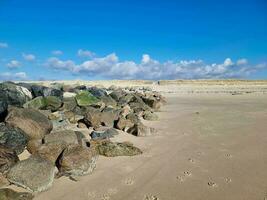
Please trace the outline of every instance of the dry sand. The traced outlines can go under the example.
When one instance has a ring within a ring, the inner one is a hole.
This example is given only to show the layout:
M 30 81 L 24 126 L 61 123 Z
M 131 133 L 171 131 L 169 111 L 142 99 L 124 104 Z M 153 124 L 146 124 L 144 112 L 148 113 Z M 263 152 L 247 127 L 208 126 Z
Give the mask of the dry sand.
M 215 85 L 210 86 L 206 84 L 201 87 L 198 82 L 194 87 L 191 83 L 183 85 L 171 85 L 155 86 L 157 90 L 163 92 L 169 103 L 158 113 L 161 121 L 145 123 L 158 129 L 158 135 L 150 137 L 139 138 L 123 133 L 114 139 L 122 141 L 129 140 L 144 151 L 143 155 L 132 157 L 122 157 L 110 158 L 100 157 L 97 163 L 97 167 L 93 174 L 83 177 L 77 182 L 64 178 L 57 179 L 51 189 L 36 196 L 35 200 L 142 200 L 151 200 L 155 199 L 168 200 L 267 200 L 267 104 L 266 83 L 262 86 L 243 84 L 237 86 Z M 234 92 L 242 92 L 242 95 L 230 95 Z

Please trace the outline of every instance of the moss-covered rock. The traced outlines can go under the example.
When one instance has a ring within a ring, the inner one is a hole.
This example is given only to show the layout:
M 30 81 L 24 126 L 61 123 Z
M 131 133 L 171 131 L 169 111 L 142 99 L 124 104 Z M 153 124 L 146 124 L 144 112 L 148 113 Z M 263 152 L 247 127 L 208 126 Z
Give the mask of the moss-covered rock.
M 90 92 L 86 91 L 81 91 L 81 92 L 77 94 L 75 98 L 76 98 L 77 104 L 80 106 L 88 106 L 99 103 L 100 101 L 97 97 L 93 96 Z
M 139 148 L 132 146 L 134 145 L 128 142 L 118 143 L 114 143 L 110 141 L 105 141 L 103 142 L 97 146 L 97 149 L 100 155 L 107 156 L 107 157 L 124 156 L 132 156 L 142 154 L 142 152 Z

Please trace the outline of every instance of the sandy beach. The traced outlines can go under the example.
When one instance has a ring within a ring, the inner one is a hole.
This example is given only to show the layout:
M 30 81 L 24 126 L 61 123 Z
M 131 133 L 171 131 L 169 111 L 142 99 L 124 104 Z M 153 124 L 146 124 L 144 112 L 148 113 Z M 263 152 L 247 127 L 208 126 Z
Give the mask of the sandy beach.
M 168 103 L 157 113 L 161 120 L 153 122 L 144 122 L 149 126 L 157 128 L 157 135 L 149 137 L 136 137 L 122 132 L 112 140 L 119 141 L 130 141 L 136 146 L 142 149 L 144 153 L 140 156 L 108 158 L 100 156 L 97 162 L 97 167 L 92 174 L 82 177 L 77 182 L 64 177 L 55 180 L 53 186 L 50 190 L 37 194 L 35 200 L 99 200 L 126 200 L 150 200 L 154 199 L 167 200 L 176 200 L 180 199 L 187 200 L 226 200 L 263 200 L 267 198 L 267 155 L 266 150 L 267 134 L 267 96 L 264 89 L 257 89 L 258 92 L 246 92 L 239 95 L 233 95 L 227 92 L 206 93 L 202 92 L 173 92 L 158 88 L 167 98 Z M 219 92 L 218 87 L 212 87 Z

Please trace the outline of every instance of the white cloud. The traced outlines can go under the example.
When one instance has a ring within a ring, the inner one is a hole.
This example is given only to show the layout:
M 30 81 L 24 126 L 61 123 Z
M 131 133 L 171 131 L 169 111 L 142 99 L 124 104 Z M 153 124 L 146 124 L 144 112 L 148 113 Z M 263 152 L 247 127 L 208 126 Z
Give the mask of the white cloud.
M 34 61 L 36 57 L 34 57 L 36 56 L 32 54 L 28 54 L 22 53 L 22 58 L 23 56 L 24 60 L 29 61 Z
M 19 61 L 15 60 L 11 60 L 8 64 L 7 62 L 7 67 L 10 69 L 16 69 L 20 67 L 21 65 L 21 63 Z
M 61 61 L 61 60 L 55 57 L 52 57 L 48 59 L 44 65 L 47 67 L 57 70 L 62 70 L 73 71 L 75 66 L 75 63 L 73 61 L 69 60 L 65 61 Z
M 60 50 L 53 50 L 51 53 L 56 56 L 62 55 L 64 53 Z
M 248 60 L 244 58 L 237 60 L 237 65 L 244 65 L 248 64 Z
M 25 72 L 21 72 L 15 73 L 3 72 L 5 73 L 0 73 L 0 80 L 4 81 L 19 80 L 26 80 L 27 78 L 27 74 Z
M 101 58 L 93 58 L 80 64 L 75 64 L 75 62 L 71 60 L 64 61 L 57 58 L 52 58 L 48 59 L 45 65 L 53 69 L 69 71 L 70 72 L 77 75 L 86 75 L 90 76 L 99 75 L 105 78 L 128 79 L 208 79 L 215 78 L 213 79 L 228 78 L 243 78 L 260 70 L 267 68 L 267 64 L 263 63 L 258 65 L 248 65 L 248 62 L 241 61 L 242 65 L 240 65 L 240 59 L 235 63 L 230 58 L 226 58 L 221 64 L 207 64 L 201 60 L 184 60 L 176 62 L 172 61 L 160 62 L 151 58 L 147 53 L 143 55 L 139 64 L 133 61 L 119 61 L 118 56 L 114 53 L 113 53 Z
M 79 49 L 77 53 L 78 56 L 81 57 L 87 57 L 91 58 L 95 56 L 95 53 L 88 50 L 85 50 Z
M 8 44 L 6 43 L 0 42 L 0 48 L 8 48 Z

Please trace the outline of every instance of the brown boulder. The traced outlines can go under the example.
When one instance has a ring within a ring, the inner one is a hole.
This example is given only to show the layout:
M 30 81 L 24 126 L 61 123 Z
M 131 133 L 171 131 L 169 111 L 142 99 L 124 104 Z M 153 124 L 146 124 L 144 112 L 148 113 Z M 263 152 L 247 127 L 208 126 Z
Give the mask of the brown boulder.
M 11 126 L 14 127 L 21 129 L 29 138 L 30 139 L 41 139 L 47 134 L 49 134 L 53 127 L 52 128 L 52 123 L 49 121 L 47 117 L 38 111 L 33 109 L 22 108 L 18 108 L 12 107 L 9 111 L 8 115 L 6 118 L 6 123 Z

